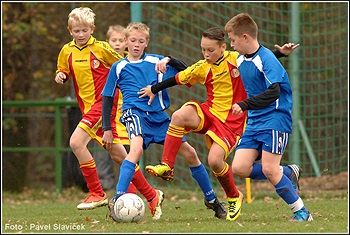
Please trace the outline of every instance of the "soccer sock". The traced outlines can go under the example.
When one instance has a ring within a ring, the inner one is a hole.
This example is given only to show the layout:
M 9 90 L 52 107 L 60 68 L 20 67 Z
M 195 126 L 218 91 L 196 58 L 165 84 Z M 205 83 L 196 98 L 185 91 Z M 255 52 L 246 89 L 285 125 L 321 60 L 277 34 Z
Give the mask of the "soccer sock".
M 253 163 L 252 170 L 249 176 L 249 178 L 256 180 L 265 180 L 267 179 L 265 175 L 263 174 L 262 169 L 262 164 L 260 163 Z M 282 173 L 288 177 L 292 174 L 292 169 L 287 166 L 280 166 L 280 171 L 281 169 Z
M 80 168 L 87 184 L 88 190 L 89 188 L 90 193 L 95 193 L 101 196 L 105 195 L 104 194 L 104 192 L 102 186 L 98 177 L 98 173 L 96 168 L 96 164 L 93 158 L 91 160 L 83 163 L 80 163 Z
M 192 173 L 192 177 L 195 179 L 202 190 L 203 193 L 206 200 L 209 202 L 215 199 L 216 197 L 214 191 L 210 182 L 210 179 L 208 174 L 203 164 L 198 165 L 200 166 L 189 167 Z
M 137 192 L 137 190 L 135 186 L 131 181 L 130 184 L 128 188 L 127 193 L 131 193 L 136 194 Z
M 262 169 L 262 164 L 260 163 L 253 163 L 252 168 L 252 170 L 249 176 L 249 178 L 256 180 L 265 180 L 267 179 L 265 175 L 263 174 Z
M 294 212 L 295 212 L 299 210 L 304 206 L 303 202 L 299 196 L 298 196 L 293 188 L 292 184 L 289 179 L 286 175 L 282 174 L 282 177 L 280 181 L 274 186 L 277 193 L 288 205 L 293 211 Z
M 182 143 L 182 139 L 184 134 L 184 127 L 179 127 L 174 125 L 170 123 L 167 132 L 164 143 L 164 148 L 162 158 L 162 162 L 164 162 L 168 164 L 171 168 L 173 168 L 175 164 L 177 154 Z
M 137 165 L 135 171 L 134 175 L 132 179 L 132 182 L 136 187 L 141 194 L 149 201 L 150 201 L 155 197 L 156 193 L 155 189 L 151 186 L 145 177 L 140 169 L 139 165 Z
M 285 176 L 290 177 L 291 176 L 293 172 L 291 168 L 287 166 L 280 166 L 284 169 L 282 171 L 284 175 L 287 175 Z
M 135 168 L 136 164 L 125 159 L 122 163 L 120 167 L 120 170 L 118 182 L 116 186 L 116 195 L 125 193 L 127 190 L 129 186 L 135 171 Z
M 226 162 L 225 161 L 225 166 L 223 170 L 221 172 L 217 173 L 214 172 L 214 174 L 218 180 L 225 192 L 227 197 L 234 198 L 235 198 L 239 197 L 239 193 L 237 188 L 235 184 L 233 175 L 232 170 Z

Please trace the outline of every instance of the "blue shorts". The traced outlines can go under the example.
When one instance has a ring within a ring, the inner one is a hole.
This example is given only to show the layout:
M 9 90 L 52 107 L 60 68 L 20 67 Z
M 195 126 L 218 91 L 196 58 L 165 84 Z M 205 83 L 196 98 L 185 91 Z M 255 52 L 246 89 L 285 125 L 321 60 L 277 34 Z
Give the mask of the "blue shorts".
M 126 127 L 130 141 L 134 136 L 141 135 L 143 138 L 143 149 L 146 150 L 151 143 L 156 143 L 164 145 L 165 138 L 168 127 L 170 123 L 170 117 L 167 113 L 163 111 L 159 112 L 147 112 L 136 109 L 126 109 L 123 113 L 120 120 Z M 183 137 L 183 143 L 187 140 Z
M 236 149 L 255 149 L 259 151 L 259 156 L 257 160 L 261 159 L 262 150 L 272 153 L 277 154 L 283 155 L 288 142 L 289 137 L 289 133 L 282 132 L 274 130 L 254 131 L 248 131 L 246 130 L 243 134 L 237 145 Z

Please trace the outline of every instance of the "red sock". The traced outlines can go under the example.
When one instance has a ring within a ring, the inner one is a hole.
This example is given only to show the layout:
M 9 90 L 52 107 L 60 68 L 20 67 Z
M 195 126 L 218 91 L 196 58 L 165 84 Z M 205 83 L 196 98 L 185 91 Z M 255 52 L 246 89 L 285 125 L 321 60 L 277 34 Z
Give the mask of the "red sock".
M 167 132 L 164 144 L 164 148 L 162 158 L 162 162 L 164 162 L 168 164 L 171 168 L 173 168 L 175 164 L 177 154 L 182 143 L 182 139 L 184 134 L 184 127 L 179 127 L 172 124 L 170 124 Z
M 130 184 L 128 188 L 127 193 L 131 193 L 136 194 L 137 192 L 137 190 L 135 186 L 131 181 Z
M 96 164 L 93 158 L 90 161 L 82 163 L 80 163 L 80 167 L 83 175 L 86 181 L 88 189 L 89 189 L 90 193 L 95 193 L 101 196 L 105 195 L 104 194 L 104 192 L 102 186 L 98 177 L 97 169 L 96 168 Z
M 156 193 L 155 189 L 151 186 L 145 177 L 140 169 L 139 165 L 138 164 L 135 168 L 135 172 L 133 177 L 132 180 L 133 185 L 136 186 L 137 190 L 149 201 L 153 199 L 155 197 Z
M 225 168 L 219 173 L 214 173 L 216 177 L 220 183 L 225 192 L 227 197 L 234 198 L 239 197 L 239 193 L 237 188 L 235 184 L 233 175 L 232 170 L 226 162 L 225 163 Z

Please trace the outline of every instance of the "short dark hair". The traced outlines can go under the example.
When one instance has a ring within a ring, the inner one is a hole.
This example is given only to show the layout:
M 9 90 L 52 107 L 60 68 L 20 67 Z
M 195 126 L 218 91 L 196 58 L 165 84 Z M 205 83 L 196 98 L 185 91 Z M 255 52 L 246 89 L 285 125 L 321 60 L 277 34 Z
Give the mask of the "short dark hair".
M 222 29 L 218 27 L 211 27 L 213 28 L 209 28 L 202 33 L 202 37 L 204 37 L 212 40 L 216 40 L 221 44 L 225 43 L 225 31 Z

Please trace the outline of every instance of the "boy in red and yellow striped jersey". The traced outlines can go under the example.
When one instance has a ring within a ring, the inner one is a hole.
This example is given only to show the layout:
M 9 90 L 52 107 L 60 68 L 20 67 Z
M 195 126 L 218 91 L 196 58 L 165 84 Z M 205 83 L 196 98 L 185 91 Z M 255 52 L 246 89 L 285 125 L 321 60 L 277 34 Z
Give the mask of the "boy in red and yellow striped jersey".
M 58 58 L 56 75 L 55 80 L 57 84 L 64 84 L 70 76 L 72 77 L 77 100 L 82 114 L 82 118 L 72 135 L 70 139 L 70 145 L 79 162 L 82 173 L 86 181 L 90 193 L 84 201 L 77 206 L 78 209 L 93 209 L 100 206 L 104 206 L 108 204 L 107 194 L 103 191 L 97 172 L 95 161 L 87 147 L 88 142 L 92 139 L 105 148 L 102 142 L 103 131 L 102 130 L 102 97 L 101 93 L 106 81 L 111 65 L 123 57 L 115 52 L 106 41 L 98 41 L 92 35 L 95 28 L 95 15 L 91 9 L 86 7 L 80 7 L 72 10 L 68 17 L 68 30 L 73 37 L 72 41 L 64 45 L 59 54 Z M 108 151 L 113 159 L 119 164 L 123 161 L 127 154 L 123 145 L 129 142 L 127 135 L 126 136 L 118 135 L 117 124 L 120 120 L 116 116 L 118 100 L 120 96 L 116 94 L 111 119 L 111 124 L 114 138 L 112 148 Z M 148 201 L 158 200 L 159 191 L 151 187 L 145 178 L 141 170 L 136 165 L 134 177 L 132 181 L 141 194 L 145 196 Z M 151 212 L 156 208 L 150 208 Z

